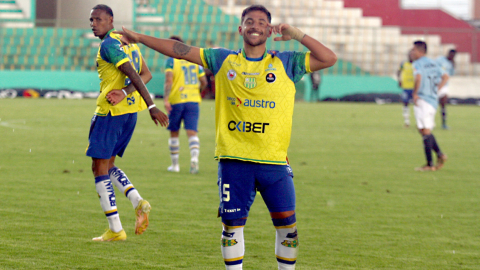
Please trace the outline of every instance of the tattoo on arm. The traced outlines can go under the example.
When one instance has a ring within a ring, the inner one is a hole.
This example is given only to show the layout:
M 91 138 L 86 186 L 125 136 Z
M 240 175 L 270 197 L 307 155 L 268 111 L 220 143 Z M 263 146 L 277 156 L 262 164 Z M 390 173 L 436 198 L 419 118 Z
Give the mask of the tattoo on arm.
M 170 84 L 165 84 L 164 87 L 164 98 L 168 98 L 170 94 L 171 88 L 172 85 Z
M 173 44 L 173 49 L 174 53 L 181 56 L 185 56 L 187 54 L 191 51 L 191 47 L 183 43 L 179 42 L 175 42 L 174 46 Z

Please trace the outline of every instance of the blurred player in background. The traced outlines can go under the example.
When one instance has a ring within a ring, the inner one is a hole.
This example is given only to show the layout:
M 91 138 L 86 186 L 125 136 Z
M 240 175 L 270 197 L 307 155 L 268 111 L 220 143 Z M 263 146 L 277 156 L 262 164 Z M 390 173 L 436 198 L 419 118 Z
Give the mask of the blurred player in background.
M 169 122 L 170 138 L 168 142 L 169 146 L 172 165 L 168 167 L 168 171 L 176 172 L 180 172 L 179 159 L 179 149 L 180 145 L 179 136 L 179 132 L 182 120 L 183 120 L 188 139 L 191 158 L 190 165 L 190 173 L 198 173 L 199 169 L 199 153 L 200 143 L 197 134 L 197 129 L 199 117 L 199 105 L 201 101 L 201 97 L 200 92 L 206 88 L 208 84 L 203 67 L 197 65 L 181 59 L 176 59 L 171 57 L 166 60 L 165 72 L 166 74 L 164 89 L 164 105 L 166 110 L 169 114 Z M 173 35 L 170 39 L 184 43 L 180 37 Z
M 263 5 L 253 5 L 243 11 L 238 32 L 244 39 L 244 48 L 237 51 L 222 49 L 204 49 L 186 45 L 178 41 L 155 38 L 130 31 L 124 28 L 122 42 L 139 42 L 167 56 L 184 59 L 209 69 L 215 74 L 216 88 L 216 146 L 215 153 L 218 160 L 218 180 L 220 203 L 219 212 L 223 225 L 221 248 L 226 270 L 242 269 L 244 253 L 244 240 L 243 231 L 249 211 L 258 189 L 266 204 L 276 230 L 275 252 L 279 269 L 295 269 L 298 250 L 298 238 L 295 213 L 295 193 L 292 170 L 287 162 L 287 150 L 290 142 L 295 94 L 295 85 L 305 74 L 332 66 L 337 59 L 334 53 L 315 39 L 305 34 L 298 29 L 287 24 L 271 25 L 271 14 Z M 266 50 L 266 41 L 273 34 L 281 34 L 274 41 L 286 41 L 295 39 L 312 52 L 283 52 Z
M 415 81 L 413 96 L 415 117 L 417 122 L 417 126 L 421 135 L 422 135 L 427 164 L 421 167 L 414 169 L 418 171 L 434 171 L 442 168 L 447 159 L 446 155 L 442 153 L 433 134 L 431 133 L 435 125 L 435 116 L 438 105 L 438 101 L 437 90 L 445 85 L 448 80 L 448 75 L 438 66 L 434 60 L 426 57 L 427 49 L 427 44 L 423 41 L 415 41 L 412 51 L 413 65 Z M 434 150 L 437 156 L 437 166 L 433 165 L 432 150 Z
M 455 64 L 454 59 L 457 51 L 453 49 L 448 52 L 447 56 L 441 56 L 436 59 L 436 61 L 441 68 L 450 76 L 453 76 L 455 72 Z M 448 83 L 443 86 L 443 87 L 439 89 L 438 96 L 441 107 L 442 121 L 442 129 L 449 129 L 446 123 L 447 116 L 446 109 L 446 105 L 448 102 L 448 94 L 449 90 L 448 87 Z
M 414 80 L 412 63 L 413 61 L 412 57 L 412 53 L 413 52 L 409 51 L 408 56 L 408 61 L 402 62 L 398 71 L 397 76 L 399 85 L 403 90 L 402 94 L 403 110 L 404 123 L 405 127 L 410 127 L 410 111 L 408 106 L 410 101 L 412 100 L 412 97 L 414 85 Z
M 110 227 L 103 235 L 92 239 L 96 241 L 111 241 L 126 240 L 126 234 L 123 228 L 117 210 L 115 193 L 111 182 L 130 200 L 135 210 L 136 217 L 135 234 L 142 234 L 148 226 L 148 217 L 151 207 L 149 203 L 143 199 L 122 170 L 115 166 L 114 162 L 117 155 L 122 157 L 134 131 L 137 119 L 137 112 L 148 108 L 152 119 L 156 124 L 167 125 L 168 117 L 156 108 L 144 83 L 153 78 L 136 44 L 121 47 L 120 36 L 113 33 L 113 13 L 110 7 L 103 5 L 97 5 L 91 10 L 90 25 L 95 36 L 100 38 L 101 42 L 96 61 L 100 81 L 100 93 L 97 99 L 97 106 L 94 117 L 92 118 L 89 137 L 89 144 L 85 155 L 92 157 L 92 168 L 95 179 L 95 184 L 102 208 L 107 218 Z M 110 103 L 106 96 L 112 89 L 119 89 L 127 98 L 115 106 Z

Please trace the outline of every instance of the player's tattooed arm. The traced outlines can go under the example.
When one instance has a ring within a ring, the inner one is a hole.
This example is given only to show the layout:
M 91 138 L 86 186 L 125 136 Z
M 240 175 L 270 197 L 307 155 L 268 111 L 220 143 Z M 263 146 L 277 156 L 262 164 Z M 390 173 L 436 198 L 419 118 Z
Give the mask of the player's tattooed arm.
M 149 108 L 150 115 L 155 124 L 159 124 L 164 127 L 168 126 L 168 116 L 166 115 L 153 105 L 155 105 L 152 99 L 148 90 L 139 74 L 135 70 L 130 62 L 126 62 L 119 66 L 118 69 L 128 76 L 135 88 L 140 94 Z
M 177 41 L 177 42 L 174 43 L 173 48 L 174 53 L 175 53 L 180 56 L 184 56 L 188 54 L 191 50 L 191 46 L 185 44 Z
M 106 97 L 109 102 L 113 105 L 117 105 L 119 103 L 128 95 L 136 91 L 136 89 L 133 83 L 131 83 L 122 89 L 115 89 L 109 92 Z M 146 84 L 152 79 L 152 75 L 143 57 L 142 58 L 142 65 L 141 70 L 139 74 L 144 84 Z
M 184 59 L 190 62 L 194 63 L 198 65 L 203 65 L 200 54 L 200 48 L 192 46 L 187 45 L 171 39 L 162 39 L 142 34 L 129 30 L 122 26 L 123 31 L 116 31 L 114 32 L 122 35 L 121 41 L 125 44 L 134 43 L 141 43 L 154 50 L 158 52 L 167 56 L 175 58 Z
M 164 94 L 163 99 L 165 108 L 168 113 L 172 110 L 172 109 L 171 105 L 169 101 L 169 97 L 171 90 L 173 82 L 173 72 L 169 72 L 166 72 L 164 88 Z

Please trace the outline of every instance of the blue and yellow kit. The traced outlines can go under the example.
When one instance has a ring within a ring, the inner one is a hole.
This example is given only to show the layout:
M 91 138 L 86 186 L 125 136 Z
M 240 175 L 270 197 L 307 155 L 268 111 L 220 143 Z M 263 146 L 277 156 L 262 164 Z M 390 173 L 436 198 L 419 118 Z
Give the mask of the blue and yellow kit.
M 408 61 L 404 61 L 400 66 L 400 75 L 401 85 L 403 89 L 414 89 L 414 84 L 413 65 Z
M 146 104 L 140 94 L 136 91 L 130 94 L 118 104 L 113 107 L 106 98 L 107 93 L 114 89 L 122 89 L 131 83 L 129 78 L 117 68 L 126 62 L 130 61 L 137 72 L 140 73 L 142 65 L 142 56 L 139 48 L 136 44 L 132 44 L 121 47 L 120 35 L 113 33 L 114 29 L 111 29 L 102 40 L 97 55 L 97 69 L 100 80 L 100 94 L 97 99 L 97 106 L 95 114 L 101 116 L 105 116 L 109 113 L 113 116 L 137 112 L 147 108 Z
M 273 51 L 266 51 L 262 57 L 257 59 L 248 59 L 243 50 L 235 51 L 224 49 L 201 49 L 200 54 L 204 67 L 210 69 L 215 76 L 216 88 L 216 109 L 215 113 L 216 125 L 216 136 L 215 159 L 235 159 L 259 163 L 285 165 L 291 134 L 295 94 L 295 83 L 299 81 L 305 73 L 310 72 L 310 53 L 287 51 L 283 52 Z
M 172 58 L 167 58 L 165 66 L 165 72 L 171 72 L 174 74 L 173 78 L 173 82 L 168 100 L 170 104 L 175 105 L 175 104 L 191 102 L 199 103 L 201 102 L 201 98 L 199 86 L 199 78 L 205 76 L 204 68 L 192 63 L 185 60 L 178 59 Z

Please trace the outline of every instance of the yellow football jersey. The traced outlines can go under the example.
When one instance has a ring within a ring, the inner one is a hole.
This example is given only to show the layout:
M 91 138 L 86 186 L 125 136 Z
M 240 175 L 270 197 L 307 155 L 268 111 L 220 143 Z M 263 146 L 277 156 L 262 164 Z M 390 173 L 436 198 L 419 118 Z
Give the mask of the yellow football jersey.
M 130 44 L 121 48 L 120 35 L 112 33 L 113 29 L 102 39 L 97 55 L 97 69 L 100 80 L 100 93 L 97 99 L 97 106 L 95 114 L 101 116 L 105 116 L 110 112 L 112 116 L 137 112 L 147 108 L 146 104 L 140 94 L 136 91 L 130 94 L 118 104 L 113 107 L 106 98 L 107 93 L 114 89 L 122 89 L 130 83 L 130 79 L 122 72 L 117 68 L 121 65 L 130 61 L 137 72 L 141 73 L 142 61 L 141 52 L 136 44 Z
M 170 58 L 166 60 L 165 72 L 173 72 L 173 82 L 171 90 L 169 97 L 169 101 L 172 105 L 181 103 L 192 102 L 201 103 L 201 98 L 199 84 L 199 78 L 205 76 L 204 68 L 192 63 L 185 60 Z
M 254 59 L 247 58 L 243 50 L 239 51 L 234 51 L 223 49 L 201 49 L 200 53 L 204 67 L 209 69 L 215 74 L 216 90 L 216 109 L 215 113 L 216 125 L 216 136 L 215 159 L 235 159 L 261 163 L 286 165 L 287 152 L 290 142 L 295 95 L 295 83 L 299 81 L 305 73 L 310 72 L 309 53 L 266 51 L 262 58 Z
M 400 67 L 401 74 L 401 84 L 403 89 L 414 89 L 414 84 L 413 65 L 408 61 L 406 61 L 402 63 Z

